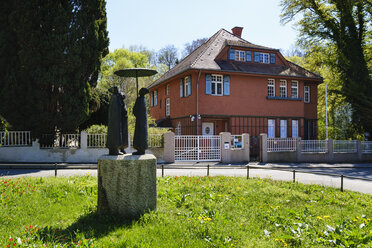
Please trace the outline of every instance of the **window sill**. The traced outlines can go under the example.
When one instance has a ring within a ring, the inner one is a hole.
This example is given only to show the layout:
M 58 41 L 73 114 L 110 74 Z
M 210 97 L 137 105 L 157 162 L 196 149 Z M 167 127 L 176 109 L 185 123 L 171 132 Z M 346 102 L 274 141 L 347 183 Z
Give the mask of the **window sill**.
M 286 97 L 270 96 L 267 96 L 266 99 L 271 100 L 287 100 L 298 101 L 302 101 L 302 98 L 298 98 Z

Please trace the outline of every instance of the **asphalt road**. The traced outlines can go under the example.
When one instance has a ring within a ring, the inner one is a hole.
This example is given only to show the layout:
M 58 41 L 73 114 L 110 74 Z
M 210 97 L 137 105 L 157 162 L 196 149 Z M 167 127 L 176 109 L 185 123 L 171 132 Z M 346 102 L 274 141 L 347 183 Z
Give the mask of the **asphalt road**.
M 343 184 L 344 189 L 349 190 L 372 194 L 372 166 L 367 164 L 369 166 L 341 166 L 333 165 L 303 166 L 305 167 L 286 165 L 287 164 L 273 165 L 276 169 L 280 168 L 281 170 L 270 169 L 271 164 L 263 166 L 265 169 L 250 168 L 249 173 L 249 177 L 269 178 L 276 180 L 293 181 L 293 171 L 295 168 L 295 181 L 308 184 L 316 184 L 340 188 L 341 184 L 341 175 L 344 175 Z M 207 166 L 203 165 L 194 166 L 190 165 L 164 166 L 164 172 L 159 166 L 157 170 L 157 176 L 161 177 L 163 172 L 165 176 L 206 176 L 208 172 Z M 55 170 L 35 169 L 8 169 L 0 168 L 0 177 L 21 177 L 25 176 L 34 177 L 47 177 L 55 175 Z M 238 166 L 210 166 L 209 173 L 210 176 L 234 176 L 247 177 L 247 171 L 246 167 Z M 73 176 L 85 176 L 83 175 L 97 176 L 97 169 L 58 169 L 57 175 L 66 177 Z M 370 180 L 371 181 L 346 178 L 349 176 L 361 178 Z M 308 174 L 310 173 L 325 173 L 334 175 Z M 302 173 L 301 171 L 308 173 Z

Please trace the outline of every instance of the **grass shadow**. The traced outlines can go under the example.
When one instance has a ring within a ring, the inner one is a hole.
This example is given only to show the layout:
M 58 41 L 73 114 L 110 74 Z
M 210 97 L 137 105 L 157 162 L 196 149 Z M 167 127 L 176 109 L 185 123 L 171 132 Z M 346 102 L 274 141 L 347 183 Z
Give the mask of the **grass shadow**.
M 132 220 L 128 220 L 121 218 L 115 215 L 101 215 L 96 212 L 92 212 L 85 215 L 83 215 L 75 222 L 66 228 L 64 229 L 59 228 L 55 228 L 52 226 L 48 226 L 38 230 L 38 235 L 40 240 L 44 243 L 59 244 L 63 245 L 74 244 L 85 242 L 86 246 L 90 245 L 86 243 L 105 236 L 110 233 L 120 228 L 126 228 L 130 229 L 135 223 L 139 221 L 140 217 L 136 219 Z

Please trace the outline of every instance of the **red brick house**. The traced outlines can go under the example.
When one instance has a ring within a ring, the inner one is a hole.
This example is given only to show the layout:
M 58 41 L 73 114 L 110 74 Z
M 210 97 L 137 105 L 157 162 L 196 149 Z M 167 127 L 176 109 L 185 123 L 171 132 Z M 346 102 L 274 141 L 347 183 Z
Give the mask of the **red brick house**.
M 323 81 L 321 77 L 304 69 L 297 65 L 286 60 L 282 55 L 279 50 L 253 44 L 241 38 L 242 27 L 234 27 L 231 32 L 221 29 L 202 45 L 178 64 L 149 86 L 150 94 L 150 115 L 155 118 L 159 126 L 171 126 L 177 134 L 187 135 L 204 134 L 218 134 L 225 131 L 235 134 L 248 133 L 253 137 L 258 137 L 260 133 L 267 133 L 269 137 L 300 137 L 304 139 L 317 139 L 317 85 Z

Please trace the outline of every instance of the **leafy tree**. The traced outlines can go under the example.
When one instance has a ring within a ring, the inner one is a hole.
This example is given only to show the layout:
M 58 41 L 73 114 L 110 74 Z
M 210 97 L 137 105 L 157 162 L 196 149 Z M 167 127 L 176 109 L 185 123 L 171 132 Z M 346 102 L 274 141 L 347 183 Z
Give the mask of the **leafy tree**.
M 341 91 L 341 82 L 340 75 L 337 69 L 334 65 L 335 59 L 337 57 L 335 49 L 333 46 L 322 47 L 320 46 L 312 46 L 311 52 L 307 52 L 303 57 L 296 56 L 288 57 L 287 59 L 305 68 L 306 69 L 319 74 L 324 78 L 324 82 L 318 86 L 318 139 L 326 139 L 326 122 L 325 99 L 325 85 L 327 82 L 327 98 L 328 102 L 327 106 L 328 114 L 328 137 L 334 139 L 361 139 L 362 137 L 361 133 L 356 128 L 352 121 L 352 113 L 351 105 L 346 100 Z
M 136 85 L 135 78 L 125 78 L 117 76 L 113 73 L 116 71 L 122 69 L 138 67 L 142 67 L 147 68 L 151 66 L 148 60 L 149 53 L 145 49 L 146 53 L 140 52 L 135 52 L 125 49 L 117 49 L 111 52 L 103 59 L 97 87 L 92 91 L 99 96 L 99 107 L 97 111 L 91 115 L 88 121 L 87 121 L 80 126 L 80 129 L 84 129 L 95 124 L 100 124 L 107 125 L 108 111 L 108 107 L 111 96 L 108 91 L 109 87 L 117 86 L 126 96 L 125 102 L 128 109 L 128 118 L 129 126 L 134 125 L 135 120 L 131 113 L 131 109 L 137 97 L 136 90 Z M 146 87 L 153 82 L 153 81 L 157 76 L 152 77 L 147 77 L 139 78 L 139 88 Z M 150 67 L 156 70 L 156 67 Z
M 207 38 L 202 38 L 194 40 L 190 43 L 186 43 L 183 52 L 183 58 L 187 56 L 193 52 L 193 51 L 199 47 L 209 39 Z
M 136 91 L 136 85 L 135 78 L 127 78 L 116 76 L 114 72 L 121 69 L 132 68 L 136 67 L 143 68 L 148 68 L 150 65 L 145 54 L 138 52 L 133 52 L 126 49 L 117 49 L 110 53 L 102 60 L 101 72 L 100 77 L 98 81 L 97 88 L 107 91 L 110 87 L 117 86 L 119 87 L 121 91 L 125 93 L 126 97 L 126 103 L 128 104 L 131 102 L 135 101 L 137 96 Z M 153 77 L 145 77 L 143 78 L 139 78 L 139 88 L 143 87 L 147 87 L 152 81 Z
M 76 0 L 64 1 L 60 0 L 48 1 L 5 0 L 0 2 L 0 73 L 3 77 L 0 81 L 0 94 L 1 98 L 0 113 L 14 129 L 23 130 L 30 130 L 34 138 L 39 138 L 42 133 L 49 133 L 74 131 L 89 115 L 90 111 L 94 110 L 91 89 L 96 83 L 100 67 L 101 58 L 107 53 L 108 40 L 106 28 L 105 0 L 88 0 L 84 1 Z
M 147 58 L 147 62 L 150 68 L 151 67 L 157 66 L 157 62 L 156 53 L 153 51 L 148 50 L 147 48 L 141 45 L 131 45 L 128 50 L 131 52 L 136 52 L 145 55 Z
M 372 116 L 370 112 L 372 108 L 372 99 L 371 60 L 371 25 L 370 25 L 372 5 L 370 0 L 282 0 L 281 4 L 283 8 L 282 21 L 286 23 L 294 19 L 296 15 L 301 14 L 302 18 L 297 23 L 300 33 L 300 43 L 305 47 L 312 47 L 314 44 L 322 47 L 333 46 L 336 52 L 334 61 L 341 83 L 340 93 L 344 96 L 347 102 L 351 104 L 353 124 L 361 130 L 367 131 L 372 134 Z
M 175 66 L 176 65 L 178 60 L 177 55 L 178 51 L 176 47 L 173 45 L 167 45 L 167 46 L 161 49 L 160 50 L 158 53 L 158 62 L 162 64 L 165 64 L 168 68 L 168 70 Z

